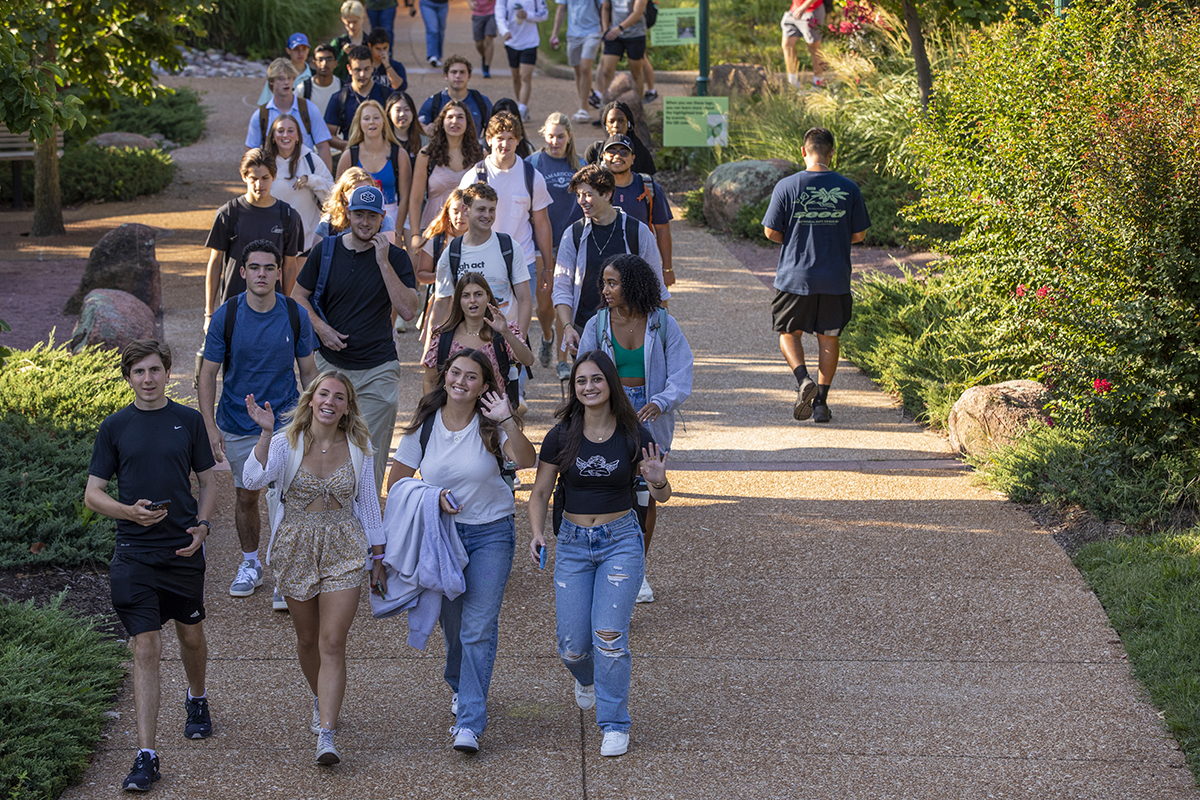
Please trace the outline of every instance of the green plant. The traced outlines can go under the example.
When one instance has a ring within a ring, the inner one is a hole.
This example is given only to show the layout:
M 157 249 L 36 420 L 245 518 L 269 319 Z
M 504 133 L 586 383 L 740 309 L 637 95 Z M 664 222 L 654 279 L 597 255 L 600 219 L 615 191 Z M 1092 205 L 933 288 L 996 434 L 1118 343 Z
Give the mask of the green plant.
M 145 102 L 129 97 L 121 97 L 116 100 L 117 108 L 107 115 L 104 123 L 94 131 L 88 130 L 89 135 L 108 130 L 123 131 L 144 134 L 159 133 L 179 145 L 188 145 L 200 139 L 205 132 L 207 112 L 197 91 L 187 87 L 176 89 L 160 87 L 154 97 Z
M 139 196 L 161 192 L 173 180 L 175 167 L 170 155 L 158 150 L 142 150 L 134 148 L 103 148 L 91 146 L 81 146 L 67 150 L 59 163 L 62 202 L 69 206 L 89 202 L 126 201 L 135 199 Z M 12 198 L 11 173 L 0 171 L 0 199 Z M 33 180 L 29 170 L 25 170 L 23 176 L 24 190 L 27 198 L 34 190 Z
M 703 208 L 703 196 L 704 190 L 701 188 L 686 192 L 685 199 L 684 218 L 690 222 L 701 225 L 706 224 Z
M 311 37 L 314 45 L 334 31 L 337 25 L 340 4 L 321 0 L 217 0 L 206 15 L 200 19 L 201 31 L 191 37 L 190 42 L 198 47 L 213 47 L 224 50 L 240 52 L 256 59 L 270 58 L 283 55 L 285 43 L 293 32 L 302 31 Z
M 82 774 L 105 723 L 105 715 L 122 681 L 127 650 L 119 643 L 104 639 L 91 625 L 61 608 L 61 598 L 42 608 L 29 603 L 0 602 L 0 684 L 5 688 L 0 701 L 0 790 L 11 800 L 52 800 Z
M 1085 545 L 1076 555 L 1075 563 L 1099 598 L 1129 657 L 1132 672 L 1144 687 L 1182 748 L 1193 774 L 1200 777 L 1200 675 L 1200 527 L 1186 532 L 1140 537 L 1121 537 Z

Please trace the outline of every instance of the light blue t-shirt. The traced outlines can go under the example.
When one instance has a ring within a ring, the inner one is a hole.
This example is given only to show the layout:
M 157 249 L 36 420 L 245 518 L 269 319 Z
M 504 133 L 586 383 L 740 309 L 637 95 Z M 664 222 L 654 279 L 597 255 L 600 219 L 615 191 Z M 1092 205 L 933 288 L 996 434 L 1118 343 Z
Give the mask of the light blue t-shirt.
M 582 38 L 588 36 L 601 34 L 601 3 L 596 0 L 564 0 L 567 7 L 567 21 L 566 36 L 574 38 Z
M 269 400 L 278 428 L 283 414 L 294 406 L 300 396 L 292 364 L 296 358 L 305 358 L 314 351 L 317 341 L 308 315 L 303 307 L 298 307 L 301 339 L 294 342 L 285 297 L 277 292 L 275 306 L 267 313 L 256 312 L 248 306 L 245 293 L 238 296 L 238 311 L 231 341 L 230 370 L 225 374 L 216 419 L 220 431 L 233 435 L 254 435 L 261 430 L 250 418 L 246 410 L 245 397 L 252 392 L 259 406 Z M 205 341 L 204 359 L 221 364 L 226 356 L 224 338 L 226 307 L 223 303 L 212 316 Z

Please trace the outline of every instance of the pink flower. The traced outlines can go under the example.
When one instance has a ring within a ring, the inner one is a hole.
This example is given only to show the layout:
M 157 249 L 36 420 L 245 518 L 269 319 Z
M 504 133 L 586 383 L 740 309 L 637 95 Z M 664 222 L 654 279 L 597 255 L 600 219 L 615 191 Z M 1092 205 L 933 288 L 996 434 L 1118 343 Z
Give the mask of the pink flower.
M 1015 293 L 1017 297 L 1024 297 L 1026 293 L 1026 288 L 1024 284 L 1018 284 L 1016 288 Z
M 1040 286 L 1036 291 L 1037 297 L 1041 298 L 1045 298 L 1049 291 L 1047 286 Z
M 1104 394 L 1112 390 L 1112 384 L 1106 379 L 1099 378 L 1094 380 L 1093 385 L 1094 390 L 1099 394 Z

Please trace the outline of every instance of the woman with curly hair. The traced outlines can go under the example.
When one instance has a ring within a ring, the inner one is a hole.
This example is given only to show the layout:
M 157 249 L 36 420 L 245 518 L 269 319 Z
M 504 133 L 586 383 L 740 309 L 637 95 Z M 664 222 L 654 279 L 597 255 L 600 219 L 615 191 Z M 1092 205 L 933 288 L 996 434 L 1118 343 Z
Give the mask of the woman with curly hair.
M 585 325 L 579 344 L 580 352 L 599 349 L 613 359 L 622 387 L 638 416 L 638 420 L 648 428 L 655 442 L 665 453 L 671 449 L 674 429 L 674 412 L 690 395 L 693 383 L 693 355 L 679 325 L 662 307 L 659 280 L 649 264 L 639 256 L 628 254 L 612 258 L 603 269 L 600 292 L 605 306 Z M 644 533 L 644 548 L 647 557 L 656 522 L 656 503 L 650 499 Z M 653 602 L 654 594 L 644 577 L 636 602 Z
M 311 729 L 317 736 L 316 763 L 329 766 L 342 760 L 333 742 L 346 687 L 346 639 L 358 607 L 369 545 L 384 543 L 369 432 L 349 377 L 331 369 L 318 375 L 300 396 L 285 430 L 275 435 L 275 420 L 269 402 L 260 407 L 251 395 L 247 396 L 247 412 L 263 431 L 243 471 L 245 487 L 256 490 L 275 482 L 279 490 L 279 512 L 272 514 L 272 534 L 267 554 L 268 564 L 274 568 L 276 590 L 285 596 L 297 638 L 297 653 L 301 669 L 313 693 Z
M 360 167 L 349 167 L 340 177 L 334 187 L 329 193 L 324 206 L 324 213 L 314 233 L 317 239 L 345 232 L 349 228 L 348 207 L 353 191 L 362 186 L 375 186 L 376 184 L 370 174 Z M 390 242 L 394 243 L 395 223 L 385 214 L 380 232 L 385 234 Z
M 408 158 L 402 157 L 401 148 L 382 107 L 377 101 L 368 100 L 361 103 L 355 113 L 350 129 L 347 150 L 339 157 L 336 173 L 338 177 L 351 167 L 360 167 L 369 173 L 383 193 L 385 215 L 392 219 L 395 228 L 399 229 L 407 216 L 412 180 L 412 165 Z
M 504 460 L 513 461 L 518 469 L 533 466 L 537 454 L 498 386 L 490 359 L 478 349 L 458 352 L 440 371 L 436 385 L 422 399 L 395 452 L 388 481 L 390 495 L 396 482 L 413 476 L 419 468 L 424 482 L 441 488 L 440 510 L 455 517 L 455 528 L 469 559 L 463 571 L 465 591 L 453 600 L 443 598 L 440 619 L 446 644 L 446 664 L 444 676 L 452 692 L 451 710 L 455 717 L 453 749 L 474 754 L 487 722 L 486 701 L 495 660 L 498 637 L 498 619 L 515 552 L 514 495 L 501 473 Z M 371 548 L 382 556 L 384 545 Z
M 462 101 L 450 100 L 444 105 L 434 123 L 430 141 L 420 152 L 415 163 L 409 210 L 409 226 L 412 232 L 412 252 L 418 252 L 426 241 L 422 233 L 442 209 L 447 198 L 453 189 L 457 188 L 463 175 L 484 157 L 485 153 L 479 143 L 472 116 Z

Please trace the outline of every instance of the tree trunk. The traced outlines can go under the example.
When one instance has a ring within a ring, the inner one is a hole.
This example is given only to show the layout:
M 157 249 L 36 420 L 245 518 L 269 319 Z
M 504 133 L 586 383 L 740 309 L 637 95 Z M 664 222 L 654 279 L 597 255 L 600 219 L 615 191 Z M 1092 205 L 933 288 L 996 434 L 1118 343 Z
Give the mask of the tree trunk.
M 921 22 L 917 7 L 912 0 L 902 0 L 901 5 L 917 74 L 921 105 L 923 110 L 927 110 L 932 90 L 932 72 L 925 46 Z
M 58 128 L 54 128 L 50 137 L 36 145 L 34 190 L 35 194 L 35 208 L 31 235 L 37 237 L 52 236 L 66 234 L 63 219 L 59 178 L 56 133 Z

